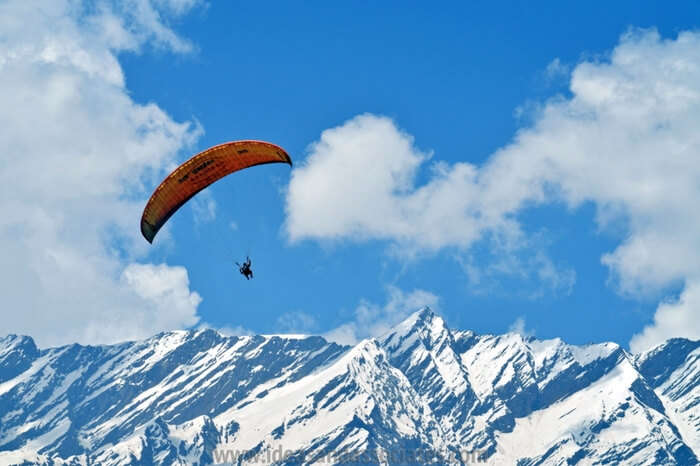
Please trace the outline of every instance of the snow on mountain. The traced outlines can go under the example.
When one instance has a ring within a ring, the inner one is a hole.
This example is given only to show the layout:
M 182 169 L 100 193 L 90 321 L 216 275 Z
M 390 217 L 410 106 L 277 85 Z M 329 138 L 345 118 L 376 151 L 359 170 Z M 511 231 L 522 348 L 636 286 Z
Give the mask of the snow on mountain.
M 545 409 L 538 409 L 523 418 L 517 418 L 512 432 L 499 432 L 497 436 L 499 451 L 496 457 L 505 463 L 536 464 L 548 464 L 592 458 L 603 464 L 633 464 L 637 465 L 680 464 L 694 464 L 697 459 L 688 446 L 684 444 L 673 424 L 664 416 L 663 407 L 629 360 L 623 360 L 613 369 L 589 385 L 553 403 Z
M 389 364 L 386 354 L 376 341 L 370 340 L 360 343 L 332 364 L 294 383 L 272 390 L 265 386 L 253 393 L 237 407 L 217 417 L 216 421 L 221 425 L 237 424 L 238 431 L 229 441 L 230 447 L 266 455 L 280 446 L 291 451 L 290 458 L 303 464 L 323 463 L 322 459 L 330 455 L 368 454 L 374 461 L 378 451 L 391 448 L 434 449 L 439 450 L 446 447 L 441 429 L 428 406 L 421 401 L 401 372 Z
M 0 465 L 3 461 L 3 452 L 12 451 L 31 444 L 30 450 L 49 456 L 67 457 L 100 450 L 110 445 L 119 443 L 141 431 L 158 418 L 166 420 L 168 424 L 178 425 L 202 415 L 215 416 L 236 404 L 258 385 L 274 379 L 279 386 L 303 377 L 347 350 L 317 337 L 293 339 L 254 337 L 224 337 L 212 330 L 171 332 L 160 334 L 148 340 L 111 346 L 89 347 L 74 345 L 40 351 L 31 362 L 28 368 L 15 377 L 0 384 Z
M 455 339 L 463 363 L 470 375 L 470 382 L 480 401 L 471 416 L 476 425 L 469 444 L 479 448 L 486 448 L 491 454 L 497 450 L 496 433 L 509 431 L 514 428 L 516 419 L 526 416 L 582 389 L 615 367 L 624 356 L 623 349 L 612 343 L 579 347 L 567 345 L 558 339 L 540 341 L 513 333 L 497 336 L 490 335 L 478 336 L 470 332 L 455 332 Z
M 474 422 L 470 414 L 478 399 L 470 383 L 468 371 L 455 349 L 455 342 L 451 333 L 447 328 L 442 318 L 435 314 L 428 308 L 414 314 L 380 339 L 380 343 L 387 351 L 391 364 L 405 374 L 413 388 L 425 403 L 429 405 L 441 425 L 454 426 L 449 430 L 450 440 L 456 446 L 464 441 L 465 433 L 474 429 Z
M 38 357 L 39 351 L 31 338 L 24 336 L 9 335 L 0 339 L 0 384 L 15 377 L 28 369 L 32 361 Z
M 409 317 L 381 338 L 366 340 L 353 347 L 344 347 L 313 336 L 265 336 L 225 337 L 211 330 L 165 332 L 143 341 L 107 346 L 68 345 L 39 351 L 30 337 L 8 336 L 0 339 L 0 464 L 139 465 L 143 464 L 176 465 L 231 463 L 329 464 L 334 462 L 472 464 L 480 460 L 492 464 L 698 464 L 700 441 L 700 343 L 677 338 L 635 357 L 613 343 L 573 346 L 558 340 L 538 340 L 514 334 L 486 335 L 450 330 L 441 317 L 426 308 Z
M 668 417 L 678 428 L 685 443 L 695 451 L 700 457 L 700 341 L 691 341 L 683 339 L 673 339 L 637 357 L 637 362 L 640 372 L 646 379 L 664 404 Z

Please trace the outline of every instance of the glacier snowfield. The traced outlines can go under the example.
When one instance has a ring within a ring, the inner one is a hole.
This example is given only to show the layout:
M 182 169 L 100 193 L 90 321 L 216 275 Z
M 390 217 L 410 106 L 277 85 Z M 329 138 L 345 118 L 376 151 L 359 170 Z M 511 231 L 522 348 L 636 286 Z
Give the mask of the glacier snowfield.
M 643 354 L 632 355 L 614 343 L 571 346 L 558 339 L 538 340 L 517 334 L 485 335 L 449 329 L 440 317 L 427 308 L 413 314 L 382 337 L 363 341 L 353 347 L 340 346 L 317 336 L 260 336 L 228 337 L 211 330 L 165 332 L 143 341 L 104 346 L 71 345 L 39 350 L 30 337 L 10 335 L 0 339 L 0 464 L 93 465 L 317 464 L 425 464 L 562 465 L 697 465 L 700 457 L 700 342 L 675 338 Z

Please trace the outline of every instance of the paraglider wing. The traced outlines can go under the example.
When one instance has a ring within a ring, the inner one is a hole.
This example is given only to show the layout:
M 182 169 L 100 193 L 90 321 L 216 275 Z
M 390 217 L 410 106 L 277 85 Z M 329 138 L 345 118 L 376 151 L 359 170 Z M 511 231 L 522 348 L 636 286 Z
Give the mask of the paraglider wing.
M 141 232 L 150 244 L 159 230 L 174 213 L 194 195 L 216 181 L 227 175 L 239 170 L 258 165 L 270 163 L 288 163 L 291 167 L 292 161 L 288 154 L 280 147 L 267 142 L 246 140 L 230 142 L 212 147 L 196 155 L 175 169 L 156 189 L 150 198 L 143 212 L 141 222 Z

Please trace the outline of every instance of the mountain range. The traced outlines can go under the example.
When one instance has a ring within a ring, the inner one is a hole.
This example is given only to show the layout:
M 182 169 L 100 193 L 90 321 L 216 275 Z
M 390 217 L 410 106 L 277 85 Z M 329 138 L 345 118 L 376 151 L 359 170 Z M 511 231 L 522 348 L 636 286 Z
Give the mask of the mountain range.
M 381 337 L 365 340 L 352 347 L 330 342 L 321 337 L 289 335 L 225 336 L 212 329 L 164 332 L 146 340 L 99 346 L 70 345 L 39 350 L 31 337 L 10 335 L 0 339 L 0 464 L 85 465 L 316 464 L 483 464 L 560 465 L 567 464 L 700 465 L 700 341 L 674 338 L 642 354 L 631 354 L 615 343 L 572 346 L 558 339 L 540 340 L 515 333 L 484 335 L 448 328 L 442 318 L 427 307 L 416 312 Z

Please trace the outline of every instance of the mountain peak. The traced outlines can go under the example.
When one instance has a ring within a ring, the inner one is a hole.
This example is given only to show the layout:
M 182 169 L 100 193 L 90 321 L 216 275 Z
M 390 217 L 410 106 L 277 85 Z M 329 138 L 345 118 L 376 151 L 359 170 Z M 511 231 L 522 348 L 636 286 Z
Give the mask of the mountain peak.
M 682 338 L 673 338 L 643 353 L 636 356 L 635 361 L 640 371 L 650 382 L 653 386 L 657 386 L 665 382 L 670 375 L 679 368 L 699 358 L 700 341 L 696 340 L 695 341 Z
M 469 382 L 467 372 L 457 352 L 453 335 L 442 318 L 426 306 L 411 315 L 382 337 L 381 344 L 386 350 L 392 364 L 405 374 L 417 392 L 421 395 L 434 411 L 457 419 L 456 410 L 466 411 L 475 401 L 475 396 Z
M 36 346 L 34 341 L 31 337 L 11 334 L 4 337 L 0 338 L 0 383 L 10 379 L 27 369 L 35 359 L 39 357 L 40 352 Z
M 413 313 L 396 325 L 384 335 L 380 339 L 385 342 L 397 341 L 412 333 L 430 334 L 435 332 L 440 333 L 449 332 L 442 318 L 437 315 L 430 307 L 426 306 Z
M 410 317 L 404 320 L 409 319 L 414 316 L 416 321 L 429 321 L 438 316 L 429 306 L 424 306 L 418 310 L 413 313 Z
M 0 337 L 0 351 L 5 351 L 9 348 L 12 347 L 30 345 L 36 347 L 34 340 L 30 336 L 13 334 L 9 334 L 3 337 Z
M 434 311 L 428 306 L 427 305 L 413 313 L 419 315 L 425 318 L 428 318 L 436 315 Z
M 257 336 L 229 337 L 210 329 L 164 332 L 146 340 L 101 346 L 72 345 L 38 351 L 31 338 L 13 335 L 0 338 L 0 463 L 138 465 L 236 463 L 221 456 L 229 449 L 250 454 L 249 462 L 283 462 L 254 455 L 277 452 L 280 445 L 294 450 L 294 463 L 324 462 L 332 452 L 354 453 L 398 449 L 472 452 L 497 464 L 534 463 L 632 463 L 696 464 L 699 450 L 700 343 L 676 338 L 633 360 L 616 344 L 570 346 L 558 339 L 524 341 L 514 334 L 484 335 L 448 329 L 442 317 L 427 306 L 414 312 L 381 338 L 364 340 L 352 348 L 328 342 L 320 337 Z

